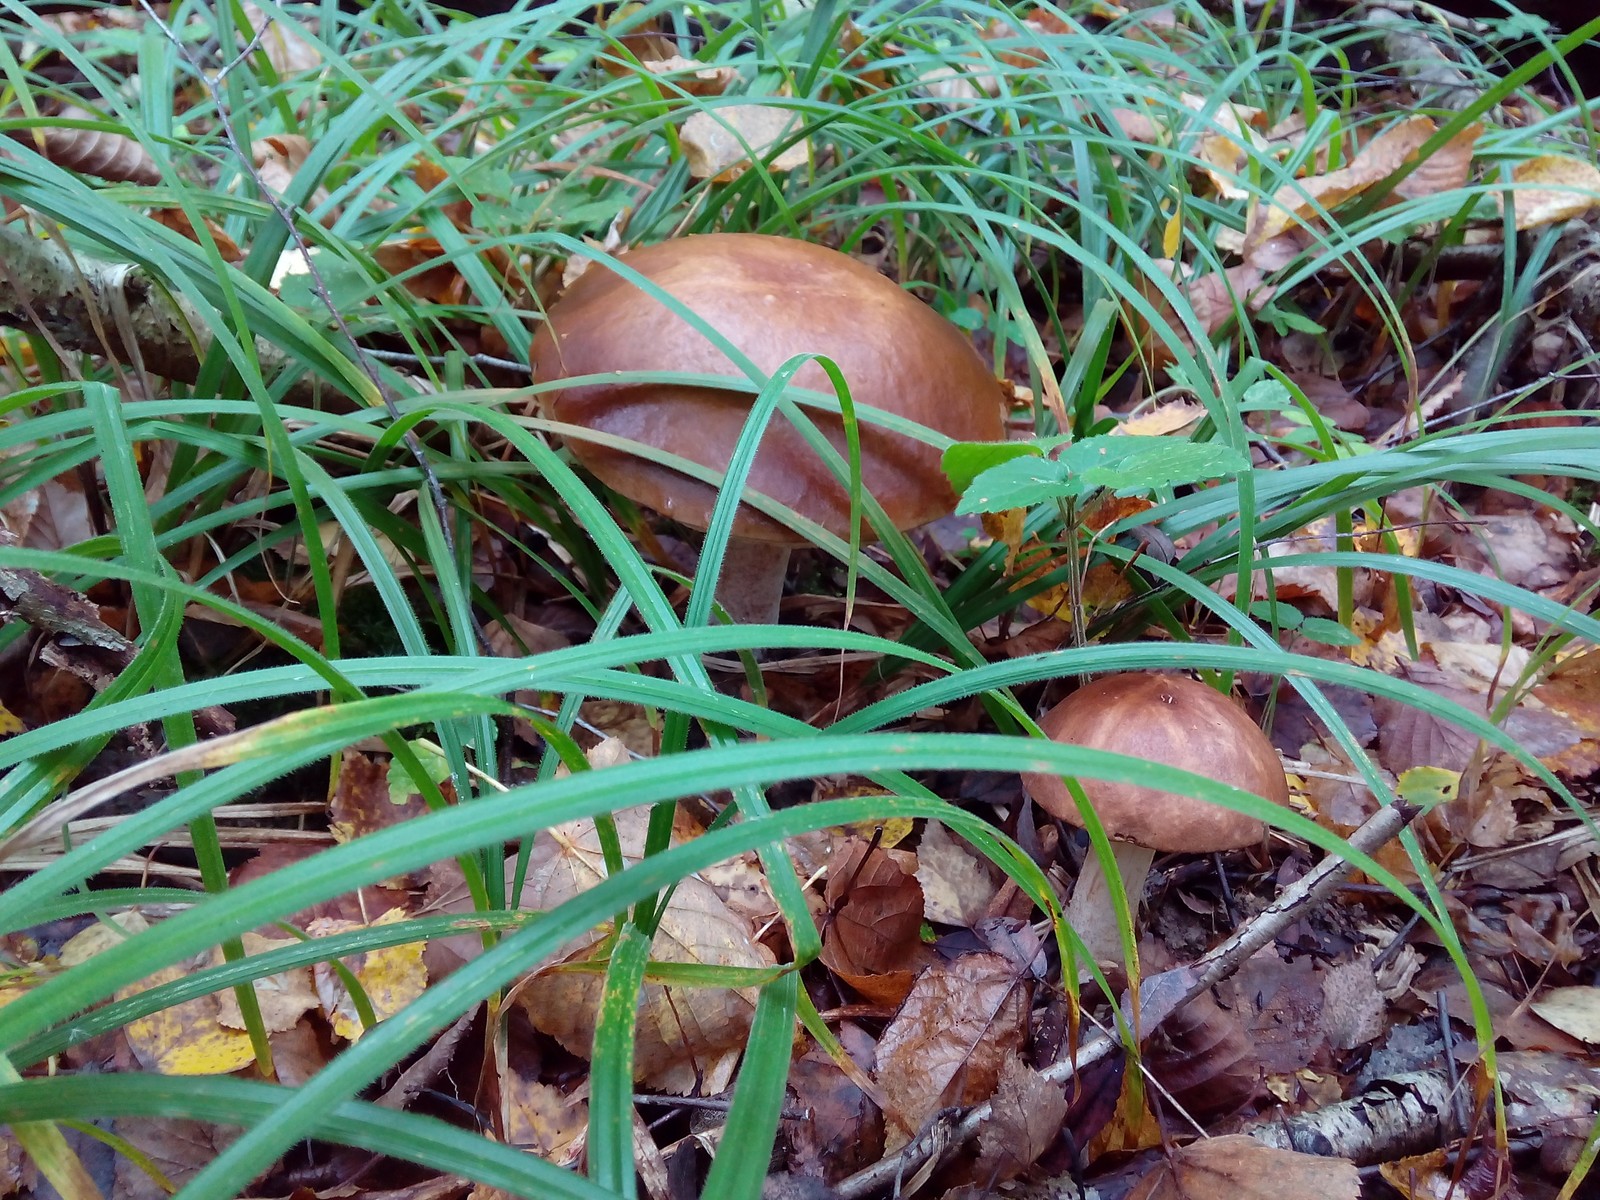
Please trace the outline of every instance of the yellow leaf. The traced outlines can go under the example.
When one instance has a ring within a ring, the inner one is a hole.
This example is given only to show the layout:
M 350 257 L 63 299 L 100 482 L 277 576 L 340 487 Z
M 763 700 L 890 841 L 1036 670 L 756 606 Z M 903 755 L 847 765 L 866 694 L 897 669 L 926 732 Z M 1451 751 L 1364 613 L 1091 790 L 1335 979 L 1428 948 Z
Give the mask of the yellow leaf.
M 180 1004 L 128 1023 L 124 1031 L 132 1050 L 145 1068 L 164 1074 L 181 1076 L 227 1074 L 240 1069 L 255 1061 L 248 1034 L 224 1028 L 218 1021 L 218 999 L 214 994 Z M 190 972 L 186 965 L 166 967 L 149 977 L 117 992 L 117 1000 L 125 999 L 159 985 L 187 977 Z
M 1181 244 L 1182 226 L 1182 208 L 1181 203 L 1166 221 L 1163 236 L 1163 256 L 1170 258 L 1175 257 Z
M 1027 513 L 1025 509 L 1012 509 L 994 513 L 980 513 L 981 526 L 985 535 L 1008 548 L 1005 570 L 1009 573 L 1013 568 L 1019 550 Z
M 1434 766 L 1419 766 L 1405 770 L 1399 775 L 1395 792 L 1401 800 L 1426 810 L 1453 800 L 1457 795 L 1461 773 Z
M 427 972 L 422 960 L 423 944 L 418 942 L 348 956 L 341 961 L 360 985 L 370 1003 L 374 1016 L 380 1021 L 392 1016 L 421 995 L 426 988 Z M 313 965 L 313 978 L 320 1003 L 337 1035 L 351 1041 L 357 1040 L 364 1030 L 353 999 L 338 973 L 327 962 Z M 309 923 L 306 932 L 319 937 L 402 921 L 406 915 L 402 909 L 392 908 L 368 925 L 334 918 L 320 918 Z
M 1549 155 L 1535 158 L 1519 164 L 1513 171 L 1513 178 L 1519 184 L 1514 197 L 1516 227 L 1519 231 L 1580 217 L 1600 203 L 1600 171 L 1593 164 L 1569 157 Z

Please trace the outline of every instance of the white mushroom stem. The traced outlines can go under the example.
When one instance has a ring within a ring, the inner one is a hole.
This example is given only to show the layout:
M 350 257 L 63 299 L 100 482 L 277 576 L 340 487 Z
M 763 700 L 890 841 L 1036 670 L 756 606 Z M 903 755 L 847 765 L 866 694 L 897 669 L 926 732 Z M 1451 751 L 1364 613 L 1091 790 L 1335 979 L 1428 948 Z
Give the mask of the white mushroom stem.
M 1123 964 L 1123 948 L 1109 879 L 1103 870 L 1098 856 L 1091 846 L 1070 898 L 1066 913 L 1067 922 L 1076 932 L 1095 962 L 1106 964 Z M 1136 941 L 1139 904 L 1155 851 L 1131 842 L 1112 839 L 1110 844 L 1128 901 L 1128 908 L 1134 924 Z M 1087 977 L 1087 970 L 1080 970 L 1080 978 Z
M 786 545 L 732 536 L 728 542 L 716 588 L 716 597 L 735 624 L 777 624 L 791 549 Z

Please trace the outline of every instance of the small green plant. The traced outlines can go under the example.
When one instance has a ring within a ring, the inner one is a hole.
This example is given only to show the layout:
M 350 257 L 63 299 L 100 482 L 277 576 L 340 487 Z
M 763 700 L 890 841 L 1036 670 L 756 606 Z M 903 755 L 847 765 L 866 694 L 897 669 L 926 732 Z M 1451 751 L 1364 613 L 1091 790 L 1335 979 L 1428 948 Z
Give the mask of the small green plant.
M 1165 437 L 1105 434 L 1075 439 L 1059 435 L 1005 443 L 956 443 L 946 450 L 941 464 L 960 498 L 957 514 L 993 513 L 1053 504 L 1059 509 L 1062 538 L 1067 543 L 1068 605 L 1076 643 L 1083 644 L 1085 636 L 1082 591 L 1084 554 L 1078 548 L 1085 506 L 1102 496 L 1121 498 L 1152 493 L 1167 497 L 1175 488 L 1236 476 L 1250 466 L 1242 454 L 1226 446 Z

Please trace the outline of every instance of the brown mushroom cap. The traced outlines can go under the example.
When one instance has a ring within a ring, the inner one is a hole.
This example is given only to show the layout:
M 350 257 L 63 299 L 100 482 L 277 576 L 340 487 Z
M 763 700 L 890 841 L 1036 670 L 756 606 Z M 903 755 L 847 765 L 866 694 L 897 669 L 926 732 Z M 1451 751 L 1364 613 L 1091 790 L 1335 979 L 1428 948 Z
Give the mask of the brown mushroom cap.
M 1000 386 L 962 333 L 910 294 L 845 254 L 800 240 L 755 234 L 710 234 L 686 237 L 629 252 L 621 260 L 697 314 L 769 375 L 796 353 L 824 353 L 841 367 L 855 401 L 909 418 L 958 440 L 999 440 L 1003 435 Z M 661 302 L 597 261 L 553 305 L 532 346 L 537 381 L 610 372 L 701 373 L 747 378 L 711 341 Z M 547 411 L 555 420 L 630 439 L 718 470 L 726 468 L 753 401 L 753 393 L 694 386 L 625 381 L 569 387 L 542 394 Z M 861 422 L 863 483 L 898 528 L 910 528 L 951 512 L 955 502 L 940 468 L 939 449 Z M 769 425 L 750 475 L 751 486 L 842 537 L 848 535 L 849 495 L 781 413 Z M 705 528 L 715 500 L 716 490 L 649 459 L 572 438 L 572 453 L 613 490 L 690 526 Z M 780 523 L 742 506 L 734 535 L 787 545 L 804 543 Z M 794 385 L 832 396 L 833 388 L 820 366 L 810 362 L 797 374 Z M 841 420 L 812 409 L 809 414 L 843 456 L 848 454 Z
M 1102 677 L 1078 689 L 1040 719 L 1039 725 L 1052 740 L 1119 753 L 1176 767 L 1247 790 L 1283 806 L 1288 800 L 1288 786 L 1280 759 L 1267 738 L 1244 711 L 1213 689 L 1185 677 L 1128 673 Z M 1080 781 L 1108 836 L 1162 851 L 1208 852 L 1240 848 L 1258 842 L 1265 835 L 1262 822 L 1214 804 L 1154 788 L 1085 778 Z M 1083 825 L 1077 806 L 1060 777 L 1028 774 L 1024 782 L 1033 799 L 1053 815 L 1075 825 Z

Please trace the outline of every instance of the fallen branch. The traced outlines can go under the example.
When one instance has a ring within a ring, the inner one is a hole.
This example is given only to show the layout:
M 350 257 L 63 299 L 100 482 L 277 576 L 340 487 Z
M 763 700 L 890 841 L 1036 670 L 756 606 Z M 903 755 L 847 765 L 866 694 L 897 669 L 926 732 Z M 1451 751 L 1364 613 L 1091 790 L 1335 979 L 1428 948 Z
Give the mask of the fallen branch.
M 1140 1027 L 1143 1034 L 1152 1034 L 1165 1018 L 1237 970 L 1256 951 L 1272 943 L 1287 926 L 1318 905 L 1346 880 L 1350 868 L 1340 856 L 1330 854 L 1245 926 L 1191 964 L 1147 978 L 1140 987 Z M 858 1200 L 881 1188 L 896 1184 L 937 1164 L 939 1160 L 971 1139 L 994 1114 L 990 1101 L 965 1111 L 954 1110 L 947 1119 L 937 1119 L 895 1154 L 847 1178 L 834 1189 L 840 1200 Z M 1399 833 L 1422 809 L 1400 802 L 1383 808 L 1349 836 L 1350 847 L 1369 855 Z M 1116 1037 L 1102 1036 L 1079 1048 L 1076 1054 L 1042 1068 L 1041 1075 L 1052 1081 L 1062 1083 L 1087 1066 L 1108 1058 L 1123 1045 Z
M 1408 1072 L 1374 1081 L 1362 1094 L 1313 1112 L 1274 1118 L 1244 1132 L 1259 1142 L 1276 1148 L 1347 1159 L 1359 1166 L 1425 1153 L 1468 1134 L 1460 1114 L 1472 1106 L 1455 1103 L 1460 1081 L 1441 1068 Z M 1554 1121 L 1580 1120 L 1586 1124 L 1595 1114 L 1600 1096 L 1600 1068 L 1549 1052 L 1523 1051 L 1498 1055 L 1498 1073 L 1507 1104 L 1507 1125 L 1511 1130 L 1546 1128 Z
M 0 223 L 0 325 L 35 332 L 66 352 L 101 356 L 156 376 L 188 383 L 195 383 L 214 339 L 207 320 L 135 266 L 71 255 L 54 242 L 37 236 L 15 222 Z M 308 376 L 290 386 L 286 400 L 311 408 L 325 388 Z M 259 337 L 254 345 L 264 373 L 270 376 L 288 364 L 284 352 Z
M 27 568 L 0 567 L 0 624 L 18 618 L 40 631 L 82 643 L 51 664 L 71 671 L 100 691 L 132 662 L 138 649 L 135 644 L 103 621 L 98 607 L 80 592 L 54 582 L 38 572 Z M 235 719 L 225 708 L 204 705 L 193 713 L 200 731 L 208 737 L 234 732 Z M 8 531 L 0 530 L 0 547 L 19 545 L 19 539 Z M 79 663 L 77 658 L 93 654 L 104 660 L 89 667 Z

